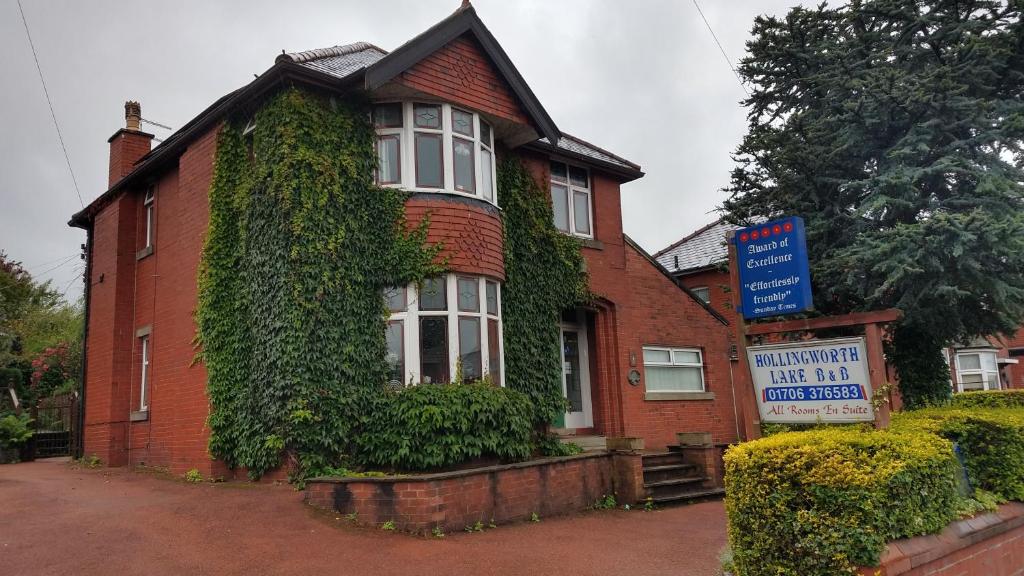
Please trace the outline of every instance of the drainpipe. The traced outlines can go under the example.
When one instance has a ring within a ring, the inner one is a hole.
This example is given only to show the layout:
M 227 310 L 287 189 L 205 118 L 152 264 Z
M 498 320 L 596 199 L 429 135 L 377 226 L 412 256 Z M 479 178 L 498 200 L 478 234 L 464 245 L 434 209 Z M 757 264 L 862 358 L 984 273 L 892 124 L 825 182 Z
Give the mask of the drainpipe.
M 84 246 L 86 265 L 83 277 L 84 287 L 83 296 L 84 304 L 82 338 L 82 357 L 80 374 L 79 395 L 78 432 L 75 449 L 75 458 L 82 458 L 84 454 L 85 414 L 86 406 L 86 383 L 88 356 L 88 336 L 90 308 L 91 279 L 93 246 L 92 242 L 93 234 L 93 226 L 91 220 L 86 230 L 87 238 Z

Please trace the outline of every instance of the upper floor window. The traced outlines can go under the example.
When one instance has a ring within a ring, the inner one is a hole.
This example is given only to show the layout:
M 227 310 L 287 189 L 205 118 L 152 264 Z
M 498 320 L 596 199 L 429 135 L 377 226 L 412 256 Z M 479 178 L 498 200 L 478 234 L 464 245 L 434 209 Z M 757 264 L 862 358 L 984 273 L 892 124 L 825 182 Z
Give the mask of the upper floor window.
M 154 203 L 156 190 L 155 185 L 151 185 L 146 190 L 143 203 L 145 214 L 145 244 L 144 248 L 152 248 L 154 239 Z
M 976 390 L 999 390 L 1000 382 L 996 355 L 995 351 L 973 351 L 971 352 L 960 352 L 956 355 L 957 389 L 960 392 Z
M 588 171 L 584 168 L 573 166 L 560 162 L 551 162 L 551 193 L 555 224 L 559 230 L 570 234 L 587 238 L 593 238 L 592 221 L 591 185 Z
M 425 191 L 443 191 L 477 197 L 496 204 L 493 130 L 491 126 L 477 114 L 445 103 L 395 102 L 374 105 L 373 120 L 378 137 L 377 144 L 378 163 L 375 180 L 380 184 L 401 186 L 406 189 Z
M 711 297 L 710 296 L 710 291 L 709 287 L 703 286 L 701 287 L 695 287 L 691 289 L 691 292 L 697 297 L 704 302 L 710 304 Z
M 384 296 L 391 314 L 386 327 L 387 359 L 390 372 L 389 380 L 392 384 L 452 382 L 460 368 L 463 381 L 475 381 L 488 374 L 496 385 L 501 385 L 503 356 L 500 305 L 500 284 L 493 280 L 477 276 L 452 274 L 425 280 L 420 284 L 387 289 Z

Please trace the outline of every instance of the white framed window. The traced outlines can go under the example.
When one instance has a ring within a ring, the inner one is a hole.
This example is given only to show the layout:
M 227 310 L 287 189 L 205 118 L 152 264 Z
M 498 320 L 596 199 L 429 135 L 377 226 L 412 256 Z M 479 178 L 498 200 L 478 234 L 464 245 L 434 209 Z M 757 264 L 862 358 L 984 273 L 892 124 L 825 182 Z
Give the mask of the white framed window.
M 588 169 L 553 160 L 550 165 L 551 178 L 550 187 L 556 228 L 565 233 L 586 238 L 594 238 L 593 225 L 591 184 Z
M 146 190 L 143 203 L 145 214 L 145 244 L 144 248 L 150 248 L 153 246 L 154 234 L 154 205 L 156 189 L 155 185 L 151 185 Z
M 691 289 L 691 292 L 701 300 L 706 303 L 710 303 L 711 298 L 710 295 L 710 291 L 709 287 L 703 286 L 701 287 L 695 287 Z
M 962 392 L 976 390 L 998 390 L 1000 386 L 997 358 L 995 350 L 977 350 L 957 352 L 956 357 L 957 391 Z
M 646 392 L 705 392 L 703 369 L 702 353 L 701 349 L 644 346 L 643 353 Z
M 418 101 L 400 102 L 381 102 L 373 106 L 372 118 L 377 135 L 377 151 L 378 159 L 375 177 L 378 184 L 399 187 L 412 191 L 443 192 L 479 198 L 497 204 L 495 180 L 494 141 L 493 127 L 477 113 L 446 103 Z
M 386 289 L 384 293 L 390 315 L 386 326 L 387 356 L 390 384 L 397 385 L 424 383 L 442 383 L 452 381 L 461 365 L 463 381 L 475 381 L 488 374 L 496 385 L 503 385 L 503 341 L 501 320 L 500 283 L 490 278 L 460 274 L 450 274 L 427 280 L 420 284 Z
M 140 391 L 140 398 L 139 411 L 148 411 L 149 380 L 150 348 L 150 339 L 148 334 L 139 338 L 140 342 L 141 360 Z

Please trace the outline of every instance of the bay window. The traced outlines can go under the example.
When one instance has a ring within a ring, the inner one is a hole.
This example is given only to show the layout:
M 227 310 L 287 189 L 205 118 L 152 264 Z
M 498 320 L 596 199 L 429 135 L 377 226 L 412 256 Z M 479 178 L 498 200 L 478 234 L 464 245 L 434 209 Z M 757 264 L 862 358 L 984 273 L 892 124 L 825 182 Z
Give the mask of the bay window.
M 475 381 L 489 375 L 496 385 L 502 385 L 502 335 L 500 309 L 500 284 L 488 278 L 458 274 L 424 280 L 421 284 L 385 290 L 385 298 L 390 314 L 386 329 L 389 378 L 390 384 L 429 383 L 443 383 L 452 381 L 460 369 L 463 382 Z
M 962 392 L 976 390 L 998 390 L 1000 386 L 999 374 L 996 355 L 995 351 L 967 351 L 957 353 L 956 358 L 957 382 L 957 391 Z
M 560 231 L 585 238 L 593 238 L 592 223 L 591 188 L 588 171 L 584 168 L 553 161 L 550 168 L 551 178 L 550 186 L 555 224 Z
M 480 198 L 496 204 L 493 129 L 479 114 L 444 103 L 410 102 L 377 103 L 373 109 L 373 122 L 377 135 L 377 162 L 376 179 L 379 184 L 396 186 L 415 191 L 444 192 Z

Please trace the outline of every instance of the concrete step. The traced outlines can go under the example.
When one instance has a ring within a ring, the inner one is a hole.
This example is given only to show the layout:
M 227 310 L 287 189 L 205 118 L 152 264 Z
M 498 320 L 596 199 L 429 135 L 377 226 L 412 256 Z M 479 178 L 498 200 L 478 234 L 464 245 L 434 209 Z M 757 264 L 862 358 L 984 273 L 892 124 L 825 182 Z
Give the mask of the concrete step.
M 602 451 L 607 449 L 606 437 L 593 435 L 586 436 L 563 435 L 558 438 L 562 443 L 573 443 L 578 445 L 585 451 Z
M 644 486 L 652 497 L 664 493 L 669 493 L 677 491 L 684 488 L 690 488 L 705 481 L 707 479 L 701 476 L 691 476 L 689 477 L 681 477 L 665 480 L 653 482 L 645 482 Z
M 643 475 L 644 481 L 650 483 L 684 477 L 694 476 L 698 472 L 696 464 L 673 464 L 648 467 L 643 468 Z
M 725 495 L 725 490 L 720 488 L 698 488 L 696 489 L 683 489 L 676 492 L 670 492 L 657 496 L 652 496 L 652 500 L 656 505 L 677 504 L 683 504 L 719 498 Z
M 680 465 L 685 464 L 683 453 L 679 452 L 666 451 L 664 452 L 654 452 L 642 454 L 642 464 L 644 468 L 651 468 L 660 466 L 675 465 Z

